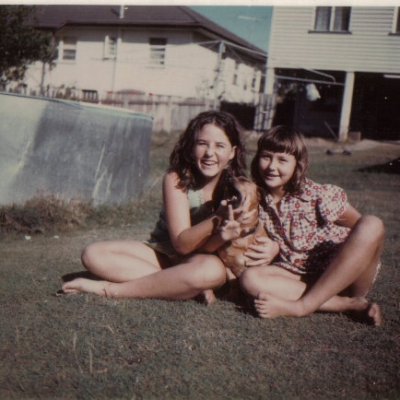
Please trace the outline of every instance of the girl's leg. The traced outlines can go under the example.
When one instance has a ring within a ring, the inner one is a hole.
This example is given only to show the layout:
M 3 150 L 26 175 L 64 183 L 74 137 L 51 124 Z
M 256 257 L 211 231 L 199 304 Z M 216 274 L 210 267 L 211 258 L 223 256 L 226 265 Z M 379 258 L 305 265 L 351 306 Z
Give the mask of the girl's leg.
M 240 286 L 246 293 L 255 298 L 257 298 L 260 293 L 264 293 L 284 299 L 291 300 L 295 300 L 299 299 L 306 289 L 306 285 L 300 280 L 300 276 L 292 273 L 278 266 L 271 265 L 267 266 L 251 267 L 243 272 L 239 279 Z
M 157 254 L 152 248 L 139 241 L 125 240 L 127 241 L 109 241 L 92 243 L 84 249 L 81 256 L 84 267 L 93 274 L 108 281 L 115 282 L 123 282 L 156 272 L 168 266 L 166 258 L 162 258 L 162 256 Z
M 306 293 L 304 285 L 302 291 L 300 284 L 292 294 L 292 297 L 281 298 L 277 292 L 272 294 L 260 290 L 257 296 L 260 300 L 259 305 L 263 310 L 264 315 L 268 318 L 272 318 L 280 316 L 305 316 L 317 310 L 332 311 L 342 311 L 353 310 L 368 314 L 374 321 L 375 325 L 379 325 L 381 321 L 379 306 L 370 303 L 364 298 L 371 286 L 375 277 L 383 243 L 384 230 L 382 222 L 378 218 L 371 216 L 367 216 L 360 219 L 341 248 L 337 256 L 313 286 Z M 352 298 L 335 296 L 346 289 Z
M 279 308 L 280 303 L 292 302 L 301 298 L 307 288 L 306 284 L 300 280 L 299 276 L 291 273 L 279 267 L 271 265 L 263 267 L 253 267 L 245 271 L 240 279 L 241 286 L 246 292 L 255 298 L 255 307 L 259 316 L 263 318 L 272 318 L 283 315 L 273 315 L 271 311 Z M 319 307 L 318 311 L 329 312 L 339 312 L 352 311 L 358 313 L 363 313 L 362 317 L 369 316 L 375 325 L 380 325 L 381 320 L 379 307 L 375 304 L 371 304 L 363 297 L 347 297 L 336 295 L 329 299 Z
M 285 301 L 294 301 L 299 299 L 307 289 L 307 285 L 302 281 L 300 276 L 292 273 L 278 266 L 271 265 L 269 266 L 253 267 L 246 270 L 240 278 L 240 283 L 243 290 L 250 295 L 258 300 L 262 300 L 267 296 L 274 297 Z M 319 311 L 336 312 L 345 311 L 352 307 L 354 302 L 349 297 L 333 296 L 320 306 Z M 264 309 L 263 305 L 263 301 L 256 301 L 256 309 L 260 312 Z
M 192 257 L 182 264 L 129 280 L 125 282 L 96 281 L 80 278 L 71 282 L 68 287 L 66 283 L 63 288 L 65 292 L 86 292 L 113 297 L 154 298 L 177 300 L 185 300 L 195 297 L 207 289 L 213 289 L 222 285 L 226 279 L 226 274 L 224 265 L 216 256 L 199 254 Z
M 83 250 L 81 257 L 83 266 L 93 274 L 110 282 L 123 282 L 154 273 L 168 266 L 167 259 L 156 253 L 153 249 L 141 242 L 129 240 L 123 241 L 114 241 L 96 242 L 89 245 Z M 103 293 L 104 285 L 104 281 L 101 282 L 93 280 L 78 278 L 64 284 L 62 289 L 66 293 L 77 293 L 83 291 L 94 292 L 99 294 Z

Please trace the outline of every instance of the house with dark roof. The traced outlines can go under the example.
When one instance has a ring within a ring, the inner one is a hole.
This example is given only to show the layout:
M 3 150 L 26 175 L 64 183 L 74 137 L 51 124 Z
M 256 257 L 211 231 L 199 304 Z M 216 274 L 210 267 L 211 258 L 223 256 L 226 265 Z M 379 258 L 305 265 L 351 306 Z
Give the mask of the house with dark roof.
M 116 93 L 126 93 L 157 96 L 174 96 L 183 99 L 208 99 L 211 106 L 248 115 L 247 124 L 252 125 L 262 94 L 267 53 L 204 17 L 188 7 L 181 6 L 55 5 L 37 5 L 36 10 L 36 25 L 38 29 L 52 32 L 57 48 L 57 58 L 53 69 L 36 62 L 28 71 L 25 84 L 29 93 L 45 93 L 49 95 L 103 102 L 111 98 Z

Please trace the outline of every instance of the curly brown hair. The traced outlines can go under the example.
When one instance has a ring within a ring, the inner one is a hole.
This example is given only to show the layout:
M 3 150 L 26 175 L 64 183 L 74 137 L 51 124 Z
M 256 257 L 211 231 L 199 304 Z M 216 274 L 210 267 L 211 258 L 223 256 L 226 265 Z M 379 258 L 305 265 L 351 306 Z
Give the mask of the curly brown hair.
M 246 164 L 246 152 L 238 122 L 231 114 L 219 111 L 207 111 L 201 113 L 191 120 L 186 129 L 179 138 L 170 156 L 170 165 L 167 172 L 175 172 L 178 176 L 178 184 L 180 188 L 187 188 L 196 186 L 201 181 L 201 177 L 193 158 L 193 151 L 197 134 L 206 124 L 212 124 L 224 131 L 232 146 L 236 146 L 235 156 L 231 161 L 229 165 L 230 173 L 236 176 L 245 176 Z
M 260 188 L 267 189 L 265 183 L 260 174 L 259 167 L 259 161 L 262 151 L 266 150 L 272 152 L 292 154 L 296 160 L 296 167 L 292 177 L 285 187 L 285 192 L 292 194 L 301 192 L 304 184 L 308 167 L 308 152 L 302 135 L 292 128 L 281 125 L 272 128 L 266 132 L 262 134 L 258 140 L 256 156 L 255 154 L 251 164 L 251 174 L 254 181 Z

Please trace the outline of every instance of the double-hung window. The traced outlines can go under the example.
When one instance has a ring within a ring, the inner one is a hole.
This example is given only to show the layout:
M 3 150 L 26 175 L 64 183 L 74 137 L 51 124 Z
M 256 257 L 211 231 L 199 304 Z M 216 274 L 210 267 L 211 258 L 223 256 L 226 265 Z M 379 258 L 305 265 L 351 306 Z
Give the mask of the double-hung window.
M 237 61 L 235 61 L 234 71 L 233 75 L 233 79 L 232 81 L 233 85 L 238 85 L 239 77 L 239 62 Z
M 105 39 L 104 48 L 104 58 L 110 59 L 114 59 L 116 57 L 117 53 L 117 43 L 118 41 L 116 37 L 111 37 L 113 36 L 106 35 Z
M 315 20 L 314 27 L 314 31 L 323 32 L 348 32 L 349 30 L 350 21 L 351 7 L 328 7 L 324 6 L 322 7 L 316 7 Z
M 163 38 L 151 38 L 149 39 L 150 51 L 150 61 L 149 59 L 150 66 L 154 67 L 163 68 L 165 65 L 167 39 Z
M 76 60 L 77 46 L 77 39 L 74 37 L 63 37 L 60 41 L 59 46 L 60 52 L 59 50 L 60 58 L 63 60 L 68 61 L 72 61 Z

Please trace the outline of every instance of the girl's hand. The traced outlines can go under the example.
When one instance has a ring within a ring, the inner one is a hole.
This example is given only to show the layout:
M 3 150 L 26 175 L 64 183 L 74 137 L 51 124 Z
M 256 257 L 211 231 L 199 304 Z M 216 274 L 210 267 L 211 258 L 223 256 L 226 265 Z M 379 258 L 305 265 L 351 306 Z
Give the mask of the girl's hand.
M 228 220 L 229 218 L 229 200 L 222 200 L 218 208 L 215 213 L 216 216 L 222 220 Z
M 268 238 L 264 237 L 259 237 L 255 239 L 257 243 L 249 246 L 247 250 L 244 255 L 250 259 L 246 263 L 247 267 L 266 265 L 270 265 L 279 252 L 279 247 L 278 243 Z
M 221 238 L 225 241 L 233 240 L 240 237 L 248 232 L 248 228 L 243 228 L 241 224 L 248 224 L 252 222 L 257 215 L 258 210 L 248 211 L 246 204 L 234 210 L 231 204 L 228 204 L 227 208 L 228 212 L 228 219 L 223 220 L 219 227 L 219 231 Z
M 216 212 L 216 215 L 223 220 L 235 220 L 244 225 L 248 225 L 252 223 L 258 214 L 258 210 L 254 209 L 250 211 L 248 211 L 250 199 L 246 199 L 241 206 L 233 210 L 233 215 L 232 212 L 232 208 L 231 203 L 236 199 L 231 199 L 229 200 L 222 200 Z
M 228 214 L 228 218 L 223 220 L 218 229 L 219 234 L 223 241 L 228 241 L 233 240 L 240 237 L 242 231 L 240 222 L 236 221 L 234 217 L 234 212 L 231 204 L 228 204 L 227 207 Z

